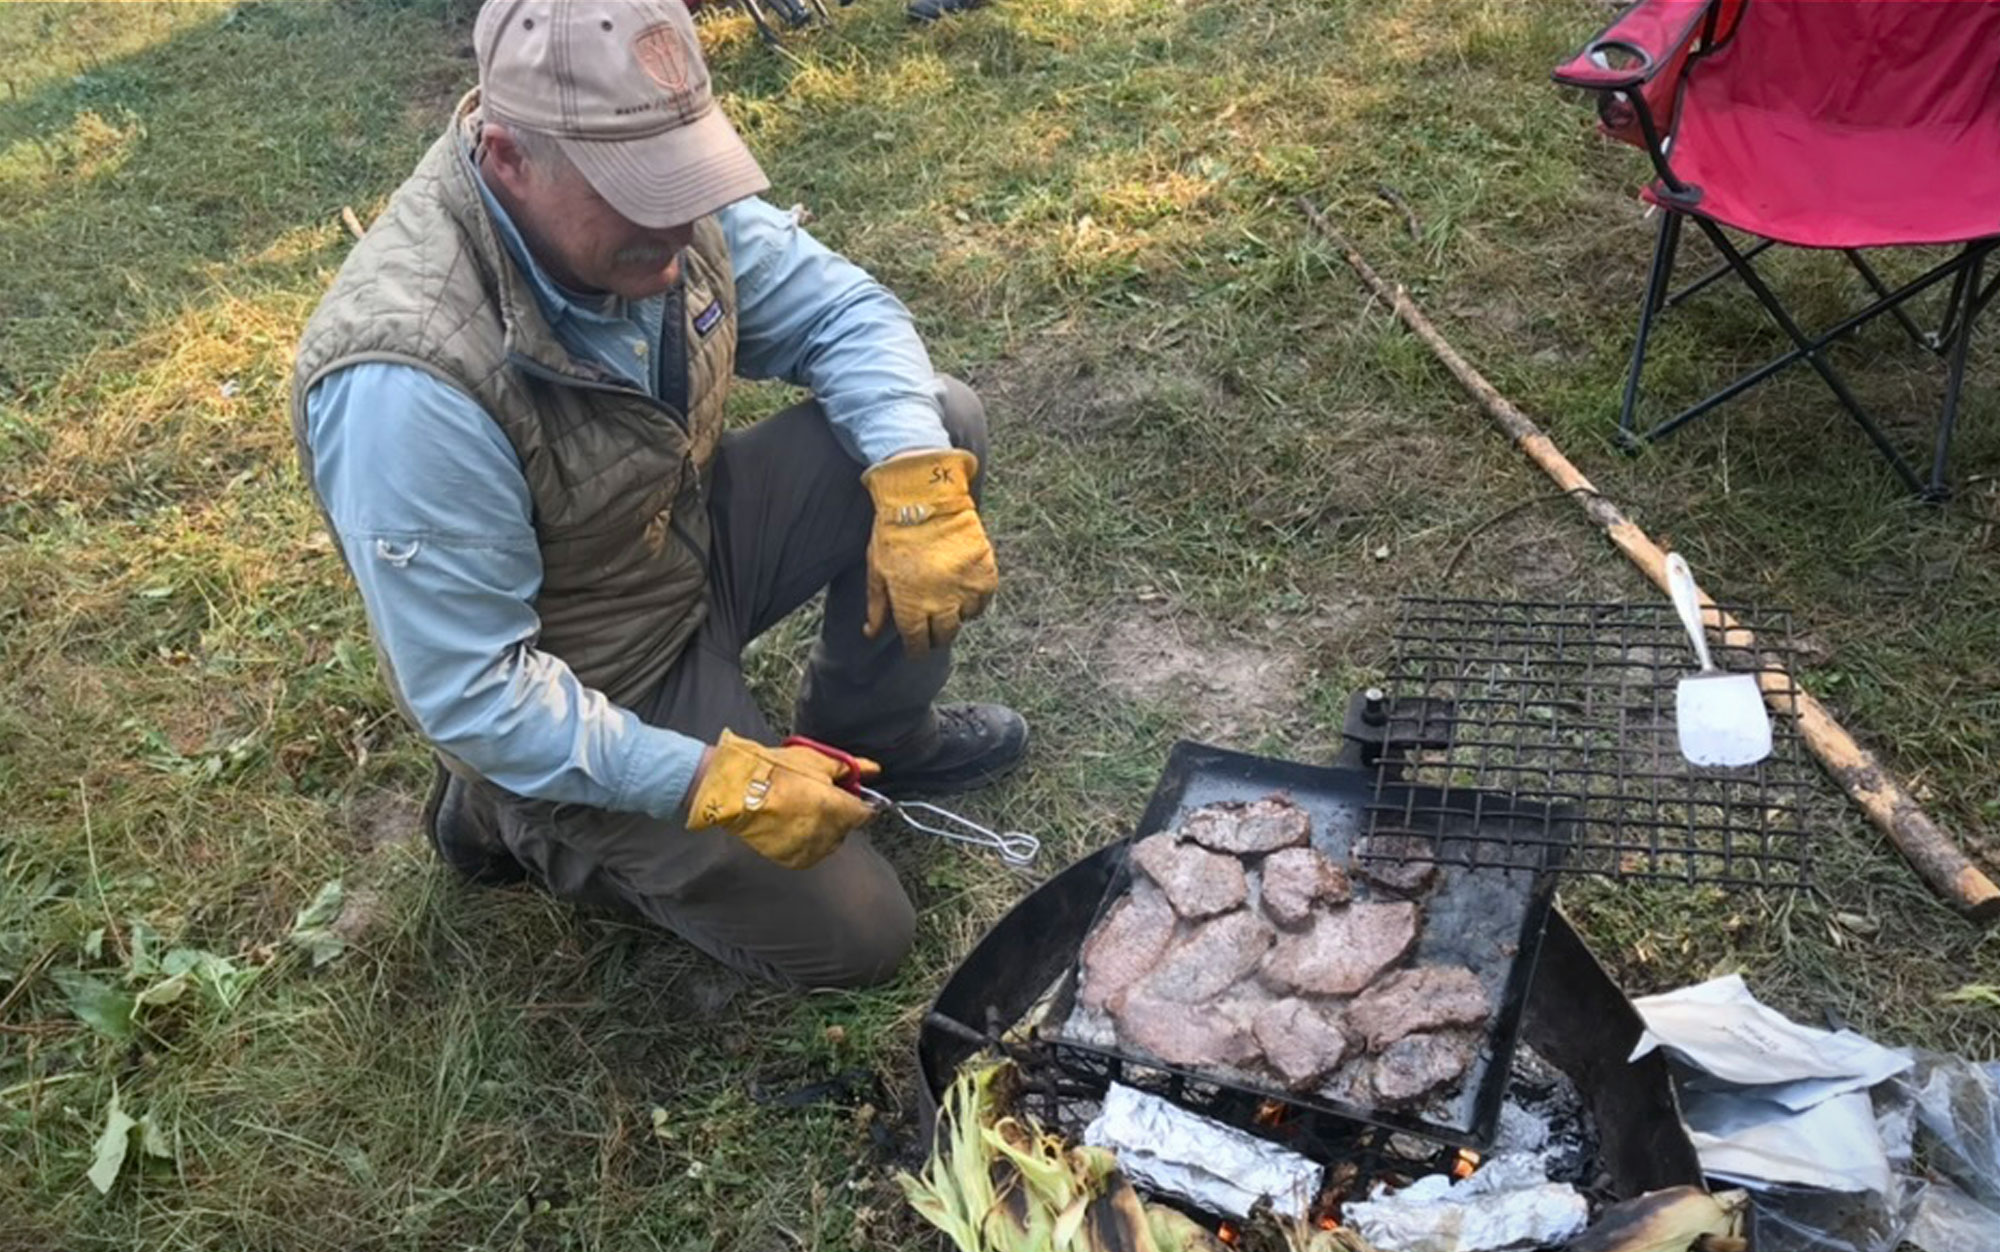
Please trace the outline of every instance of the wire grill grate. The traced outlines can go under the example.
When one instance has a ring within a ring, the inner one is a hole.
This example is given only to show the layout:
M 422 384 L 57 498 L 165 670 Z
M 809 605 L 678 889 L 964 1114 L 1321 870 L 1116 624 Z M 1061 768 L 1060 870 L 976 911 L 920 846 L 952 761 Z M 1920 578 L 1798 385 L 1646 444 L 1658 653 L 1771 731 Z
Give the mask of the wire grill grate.
M 1822 785 L 1796 730 L 1796 711 L 1788 698 L 1772 709 L 1774 753 L 1756 766 L 1726 770 L 1692 766 L 1679 753 L 1675 720 L 1675 685 L 1696 667 L 1695 655 L 1670 605 L 1523 603 L 1415 598 L 1403 600 L 1392 660 L 1382 686 L 1390 735 L 1377 763 L 1364 860 L 1435 860 L 1440 864 L 1724 885 L 1797 888 L 1810 884 L 1809 812 Z M 1712 649 L 1722 669 L 1782 674 L 1792 651 L 1788 614 L 1730 607 L 1730 613 L 1757 633 L 1757 652 L 1724 643 Z

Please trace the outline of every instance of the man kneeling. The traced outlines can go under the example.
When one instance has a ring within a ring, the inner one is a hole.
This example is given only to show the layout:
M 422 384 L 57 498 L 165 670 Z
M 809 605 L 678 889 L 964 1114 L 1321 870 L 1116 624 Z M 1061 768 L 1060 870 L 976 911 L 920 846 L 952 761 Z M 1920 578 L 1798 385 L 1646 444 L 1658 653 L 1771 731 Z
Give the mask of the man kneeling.
M 760 198 L 767 180 L 713 99 L 694 30 L 681 0 L 490 0 L 474 28 L 481 82 L 347 261 L 302 336 L 294 375 L 293 422 L 307 478 L 358 586 L 396 703 L 437 750 L 442 768 L 424 818 L 441 857 L 475 882 L 534 879 L 560 895 L 635 911 L 730 965 L 782 983 L 853 986 L 887 978 L 909 948 L 914 914 L 900 883 L 857 828 L 871 816 L 833 759 L 804 747 L 778 747 L 740 672 L 743 646 L 824 589 L 825 619 L 794 709 L 796 731 L 882 764 L 872 785 L 891 794 L 963 791 L 995 780 L 1024 754 L 1026 723 L 998 705 L 937 705 L 958 626 L 984 610 L 998 577 L 976 506 L 987 455 L 983 410 L 968 387 L 935 374 L 906 310 L 889 292 Z M 740 431 L 723 432 L 726 393 L 735 375 L 799 383 L 814 397 Z

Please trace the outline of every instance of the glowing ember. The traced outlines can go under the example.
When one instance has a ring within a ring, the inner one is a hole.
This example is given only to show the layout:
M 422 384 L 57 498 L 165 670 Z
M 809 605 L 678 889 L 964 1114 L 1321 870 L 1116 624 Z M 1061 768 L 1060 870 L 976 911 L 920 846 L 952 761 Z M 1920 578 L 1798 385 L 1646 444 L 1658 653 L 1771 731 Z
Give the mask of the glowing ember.
M 1479 1166 L 1481 1158 L 1478 1153 L 1465 1149 L 1459 1149 L 1450 1170 L 1452 1177 L 1456 1179 L 1468 1178 Z
M 1236 1226 L 1226 1221 L 1220 1224 L 1217 1231 L 1217 1236 L 1224 1244 L 1234 1247 L 1240 1242 L 1240 1232 Z
M 1253 1117 L 1254 1123 L 1259 1126 L 1272 1127 L 1278 1126 L 1286 1120 L 1287 1108 L 1283 1102 L 1267 1099 L 1261 1103 Z

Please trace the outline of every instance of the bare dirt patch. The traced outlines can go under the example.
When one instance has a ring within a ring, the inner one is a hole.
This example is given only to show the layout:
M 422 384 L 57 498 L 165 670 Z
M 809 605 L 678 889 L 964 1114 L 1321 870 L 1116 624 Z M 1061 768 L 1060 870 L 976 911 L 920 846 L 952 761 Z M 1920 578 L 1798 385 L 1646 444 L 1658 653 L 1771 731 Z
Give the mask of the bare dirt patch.
M 1222 411 L 1231 403 L 1233 380 L 1214 377 L 1200 370 L 1149 358 L 1143 369 L 1095 355 L 1104 348 L 1094 348 L 1075 335 L 1050 335 L 1027 345 L 1009 359 L 981 372 L 972 380 L 991 406 L 1015 422 L 1078 435 L 1116 435 L 1163 411 Z
M 343 941 L 351 945 L 357 943 L 382 920 L 389 904 L 377 889 L 366 885 L 355 885 L 345 890 L 341 911 L 329 928 Z
M 345 804 L 342 814 L 343 827 L 349 839 L 361 852 L 368 853 L 413 839 L 419 835 L 422 795 L 387 788 L 360 792 Z
M 1093 649 L 1096 672 L 1109 688 L 1128 699 L 1172 709 L 1181 714 L 1191 732 L 1227 739 L 1242 739 L 1279 728 L 1298 714 L 1306 671 L 1297 639 L 1255 640 L 1221 634 L 1189 618 L 1135 614 L 1106 623 Z

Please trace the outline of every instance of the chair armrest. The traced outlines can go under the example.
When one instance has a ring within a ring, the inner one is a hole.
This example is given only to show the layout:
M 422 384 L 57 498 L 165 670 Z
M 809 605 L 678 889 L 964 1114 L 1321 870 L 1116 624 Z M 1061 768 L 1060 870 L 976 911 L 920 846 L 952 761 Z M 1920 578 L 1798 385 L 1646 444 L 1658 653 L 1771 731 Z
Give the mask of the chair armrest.
M 1639 0 L 1584 46 L 1572 59 L 1552 72 L 1556 83 L 1601 91 L 1628 90 L 1648 82 L 1659 70 L 1669 65 L 1694 38 L 1704 19 L 1714 7 L 1717 0 Z M 1630 64 L 1615 67 L 1611 60 L 1616 53 L 1633 59 Z

